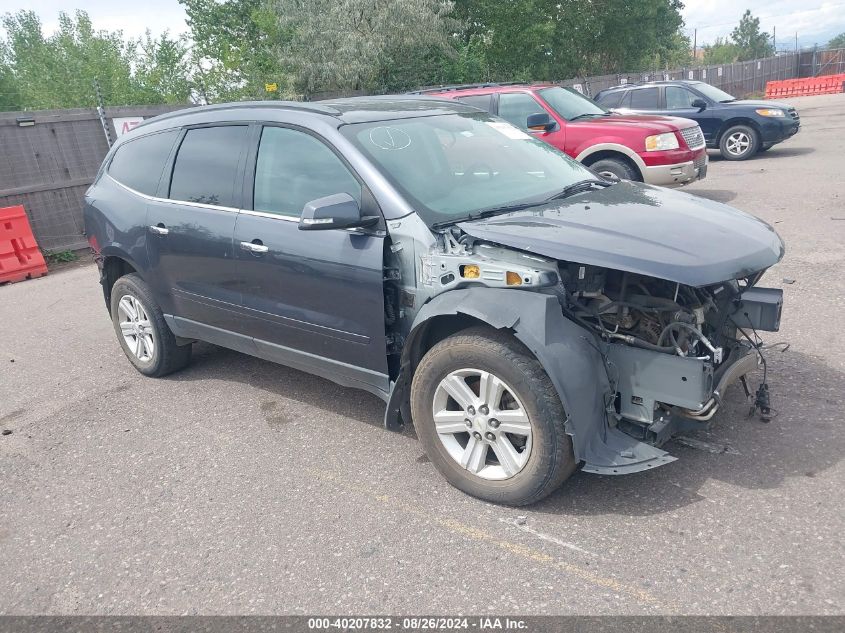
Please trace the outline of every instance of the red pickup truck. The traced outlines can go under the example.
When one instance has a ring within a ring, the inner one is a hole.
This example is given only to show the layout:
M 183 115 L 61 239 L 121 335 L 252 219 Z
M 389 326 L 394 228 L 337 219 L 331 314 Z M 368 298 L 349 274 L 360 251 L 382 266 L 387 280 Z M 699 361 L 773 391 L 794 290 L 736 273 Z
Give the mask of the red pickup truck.
M 481 108 L 504 119 L 557 148 L 601 174 L 663 186 L 682 185 L 706 176 L 707 158 L 704 137 L 697 123 L 685 118 L 645 115 L 625 115 L 611 113 L 575 90 L 547 84 L 474 84 L 425 90 L 414 93 L 456 100 Z M 547 124 L 538 126 L 536 115 L 529 126 L 528 117 L 543 113 L 548 114 Z

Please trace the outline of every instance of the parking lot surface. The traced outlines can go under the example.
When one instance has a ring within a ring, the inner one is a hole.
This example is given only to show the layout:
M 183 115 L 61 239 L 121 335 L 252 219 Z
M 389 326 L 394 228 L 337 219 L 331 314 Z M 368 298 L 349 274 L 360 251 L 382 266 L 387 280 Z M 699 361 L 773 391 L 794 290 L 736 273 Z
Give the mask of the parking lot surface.
M 777 415 L 769 424 L 750 418 L 737 387 L 711 430 L 667 445 L 679 461 L 635 476 L 607 477 L 578 473 L 544 503 L 518 510 L 482 503 L 449 487 L 426 459 L 412 432 L 397 434 L 382 429 L 383 404 L 375 398 L 293 370 L 208 345 L 195 345 L 195 361 L 187 370 L 162 380 L 142 378 L 123 356 L 108 318 L 93 265 L 76 266 L 36 280 L 0 287 L 0 428 L 13 431 L 0 439 L 0 614 L 464 613 L 561 614 L 842 614 L 845 610 L 843 379 L 845 375 L 845 202 L 842 140 L 845 136 L 845 94 L 791 100 L 803 116 L 799 135 L 746 163 L 728 163 L 712 154 L 708 177 L 685 191 L 739 207 L 772 223 L 787 243 L 787 257 L 768 273 L 761 284 L 785 288 L 785 308 L 781 332 L 764 338 L 792 344 L 788 352 L 769 351 L 769 380 Z

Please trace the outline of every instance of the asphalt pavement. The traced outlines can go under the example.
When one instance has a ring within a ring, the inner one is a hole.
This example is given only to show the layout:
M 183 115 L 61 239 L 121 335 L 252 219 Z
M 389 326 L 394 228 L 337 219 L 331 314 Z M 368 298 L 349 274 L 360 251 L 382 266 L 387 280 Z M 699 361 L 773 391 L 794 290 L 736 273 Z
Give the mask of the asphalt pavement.
M 648 472 L 618 478 L 577 473 L 556 494 L 539 504 L 520 511 L 481 502 L 452 489 L 434 470 L 411 432 L 399 435 L 382 429 L 383 404 L 374 397 L 286 368 L 209 345 L 197 345 L 192 367 L 165 379 L 142 378 L 122 355 L 107 315 L 93 265 L 74 266 L 39 279 L 0 287 L 0 428 L 12 431 L 0 438 L 0 614 L 367 614 L 843 614 L 845 608 L 843 379 L 845 375 L 845 154 L 845 94 L 789 100 L 801 110 L 802 130 L 796 137 L 745 163 L 728 163 L 712 155 L 707 179 L 686 188 L 687 192 L 736 206 L 769 221 L 787 241 L 787 256 L 761 283 L 785 289 L 782 332 L 766 335 L 767 342 L 788 341 L 788 352 L 769 352 L 769 379 L 776 416 L 769 424 L 746 416 L 746 406 L 735 388 L 712 429 L 666 446 L 679 460 Z

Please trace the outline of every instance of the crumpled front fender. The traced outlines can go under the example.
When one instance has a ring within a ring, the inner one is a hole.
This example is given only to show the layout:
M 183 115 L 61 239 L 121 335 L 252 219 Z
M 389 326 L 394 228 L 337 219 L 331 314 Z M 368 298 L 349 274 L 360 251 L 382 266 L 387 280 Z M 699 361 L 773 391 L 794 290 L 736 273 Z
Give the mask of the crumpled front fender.
M 620 474 L 644 470 L 675 459 L 663 451 L 639 441 L 608 425 L 608 409 L 612 407 L 613 397 L 604 357 L 595 338 L 583 328 L 563 315 L 557 297 L 540 293 L 510 289 L 471 288 L 446 292 L 434 298 L 420 309 L 405 344 L 405 352 L 410 353 L 429 320 L 440 315 L 467 315 L 498 329 L 507 328 L 534 354 L 549 376 L 567 413 L 566 431 L 572 438 L 575 458 L 584 462 L 584 471 L 606 474 Z

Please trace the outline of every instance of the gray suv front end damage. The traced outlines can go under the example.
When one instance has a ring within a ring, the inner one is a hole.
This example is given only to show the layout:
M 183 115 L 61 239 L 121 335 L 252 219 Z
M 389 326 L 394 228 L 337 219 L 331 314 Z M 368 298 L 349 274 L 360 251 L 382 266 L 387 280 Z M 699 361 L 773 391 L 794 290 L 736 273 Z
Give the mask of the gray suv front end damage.
M 622 183 L 540 207 L 460 224 L 431 236 L 427 226 L 407 251 L 404 231 L 415 223 L 395 222 L 392 235 L 395 253 L 415 256 L 395 259 L 402 278 L 414 280 L 399 293 L 405 298 L 403 310 L 413 314 L 411 325 L 403 334 L 402 371 L 394 387 L 385 422 L 390 429 L 396 427 L 409 376 L 426 346 L 424 341 L 443 316 L 462 319 L 510 331 L 536 356 L 554 384 L 566 413 L 566 432 L 571 436 L 575 456 L 586 473 L 631 474 L 676 460 L 659 447 L 679 432 L 708 427 L 719 408 L 726 389 L 757 368 L 760 358 L 750 333 L 778 330 L 782 303 L 782 291 L 755 286 L 764 271 L 783 257 L 784 245 L 772 228 L 752 216 L 681 193 L 633 183 Z

